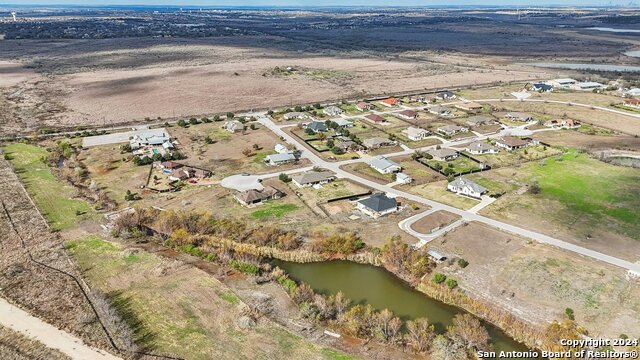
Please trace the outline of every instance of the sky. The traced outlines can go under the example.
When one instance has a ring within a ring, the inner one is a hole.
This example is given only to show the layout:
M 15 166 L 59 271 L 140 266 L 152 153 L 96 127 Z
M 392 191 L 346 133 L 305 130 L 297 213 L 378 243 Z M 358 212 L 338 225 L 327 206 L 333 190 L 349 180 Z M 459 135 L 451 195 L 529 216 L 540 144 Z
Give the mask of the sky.
M 67 4 L 82 5 L 166 5 L 189 6 L 305 6 L 422 6 L 445 5 L 493 5 L 516 6 L 542 6 L 549 5 L 562 6 L 625 5 L 634 0 L 395 0 L 391 1 L 387 0 L 277 0 L 150 0 L 9 0 L 2 3 L 21 5 L 63 5 Z

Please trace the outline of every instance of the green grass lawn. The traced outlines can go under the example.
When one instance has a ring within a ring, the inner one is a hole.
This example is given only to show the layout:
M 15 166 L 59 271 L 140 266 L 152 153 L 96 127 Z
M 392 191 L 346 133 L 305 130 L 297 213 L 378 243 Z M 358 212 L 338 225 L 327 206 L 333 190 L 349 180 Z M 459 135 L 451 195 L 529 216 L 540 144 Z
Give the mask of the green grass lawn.
M 261 219 L 263 218 L 272 217 L 279 218 L 288 213 L 296 210 L 298 207 L 297 205 L 288 203 L 282 204 L 268 202 L 260 206 L 260 209 L 253 212 L 250 214 L 255 218 Z
M 45 149 L 37 146 L 19 143 L 7 145 L 4 149 L 24 185 L 53 230 L 64 230 L 72 227 L 79 221 L 97 216 L 95 210 L 85 201 L 71 198 L 74 191 L 72 187 L 61 182 L 54 176 L 48 166 L 41 160 L 49 154 Z
M 460 156 L 456 159 L 451 161 L 446 162 L 434 160 L 428 160 L 427 163 L 432 166 L 439 163 L 443 169 L 449 168 L 453 169 L 455 175 L 456 174 L 479 169 L 479 164 L 475 162 L 468 158 Z
M 561 156 L 548 159 L 542 163 L 530 164 L 533 167 L 529 181 L 537 180 L 540 186 L 542 196 L 557 200 L 571 211 L 577 215 L 590 217 L 597 222 L 611 219 L 619 223 L 623 232 L 636 239 L 640 239 L 640 173 L 638 169 L 614 166 L 591 158 L 572 149 Z

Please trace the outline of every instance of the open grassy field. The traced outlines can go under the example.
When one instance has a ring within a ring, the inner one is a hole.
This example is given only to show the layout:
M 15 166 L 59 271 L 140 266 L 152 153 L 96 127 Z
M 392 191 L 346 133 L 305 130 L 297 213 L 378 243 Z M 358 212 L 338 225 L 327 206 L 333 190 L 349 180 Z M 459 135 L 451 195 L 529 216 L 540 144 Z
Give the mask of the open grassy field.
M 252 212 L 251 216 L 258 219 L 270 218 L 274 217 L 279 218 L 288 213 L 294 211 L 298 208 L 295 204 L 287 203 L 268 202 L 261 205 L 258 210 Z
M 555 147 L 549 147 L 541 145 L 534 146 L 528 146 L 528 147 L 511 151 L 501 150 L 495 154 L 484 154 L 480 155 L 470 154 L 469 155 L 476 159 L 485 163 L 493 167 L 500 167 L 509 166 L 517 164 L 541 159 L 562 153 L 563 149 Z
M 105 241 L 95 236 L 67 242 L 66 246 L 91 286 L 111 295 L 119 310 L 127 314 L 127 320 L 138 322 L 136 334 L 143 343 L 157 353 L 178 356 L 188 359 L 281 359 L 289 358 L 320 359 L 334 359 L 342 356 L 339 352 L 317 346 L 293 334 L 265 318 L 259 319 L 255 328 L 241 329 L 236 323 L 246 305 L 222 283 L 198 269 L 142 251 L 126 251 L 121 245 Z
M 457 194 L 447 191 L 447 180 L 438 181 L 419 185 L 411 186 L 409 190 L 410 193 L 430 199 L 465 210 L 469 209 L 478 204 L 478 201 L 467 197 L 457 195 Z
M 22 182 L 53 230 L 63 230 L 72 227 L 79 221 L 93 218 L 96 214 L 95 210 L 85 201 L 72 198 L 74 191 L 72 187 L 64 184 L 56 178 L 48 167 L 42 160 L 49 153 L 43 148 L 32 145 L 20 143 L 6 145 L 4 149 L 6 155 L 15 168 Z
M 540 193 L 521 192 L 508 194 L 481 211 L 483 214 L 526 227 L 609 254 L 615 255 L 636 261 L 640 256 L 637 251 L 640 231 L 640 214 L 637 210 L 640 206 L 640 169 L 616 166 L 602 162 L 571 149 L 565 154 L 511 168 L 494 169 L 485 174 L 474 174 L 475 179 L 487 177 L 495 181 L 522 188 L 537 183 L 540 189 Z

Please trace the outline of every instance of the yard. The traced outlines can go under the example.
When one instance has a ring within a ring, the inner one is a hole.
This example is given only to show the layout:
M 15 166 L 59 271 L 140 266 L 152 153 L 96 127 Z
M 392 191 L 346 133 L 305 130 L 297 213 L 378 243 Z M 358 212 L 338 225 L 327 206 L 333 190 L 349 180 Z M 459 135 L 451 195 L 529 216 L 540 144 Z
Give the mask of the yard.
M 108 242 L 94 236 L 67 242 L 66 247 L 75 260 L 90 286 L 110 295 L 120 312 L 126 314 L 126 320 L 137 323 L 135 335 L 145 345 L 152 349 L 154 353 L 178 356 L 188 359 L 284 358 L 331 359 L 338 356 L 337 352 L 319 347 L 293 334 L 266 318 L 262 318 L 253 329 L 240 329 L 236 322 L 242 314 L 242 301 L 226 286 L 200 269 L 182 265 L 179 261 L 159 257 L 141 250 L 127 250 L 117 243 Z
M 559 147 L 550 147 L 542 145 L 535 145 L 512 151 L 508 151 L 501 149 L 497 154 L 485 154 L 481 155 L 469 154 L 469 155 L 482 162 L 492 167 L 501 167 L 510 166 L 521 163 L 542 159 L 563 153 L 563 149 Z
M 5 155 L 13 165 L 22 182 L 53 230 L 62 230 L 70 228 L 80 221 L 95 218 L 97 215 L 94 209 L 85 201 L 72 198 L 74 189 L 60 181 L 54 176 L 49 168 L 41 159 L 47 156 L 48 152 L 44 148 L 32 145 L 20 143 L 14 143 L 4 146 Z
M 445 169 L 451 169 L 452 174 L 456 174 L 465 173 L 465 172 L 479 170 L 479 164 L 472 160 L 464 156 L 460 156 L 454 160 L 448 161 L 426 160 L 426 163 L 434 167 L 441 166 L 443 171 L 448 171 Z
M 435 182 L 412 186 L 409 190 L 410 193 L 443 203 L 449 205 L 462 209 L 467 210 L 478 204 L 478 201 L 467 197 L 461 196 L 451 192 L 447 191 L 447 180 L 443 180 Z
M 297 205 L 290 203 L 280 203 L 276 201 L 269 201 L 262 204 L 257 207 L 258 210 L 251 212 L 251 216 L 257 219 L 276 218 L 280 218 L 284 215 L 288 213 L 292 212 L 298 209 Z
M 380 184 L 386 184 L 394 182 L 393 174 L 383 174 L 372 168 L 366 163 L 357 162 L 359 163 L 355 163 L 342 166 L 343 169 L 347 171 L 363 177 L 370 180 L 374 181 Z

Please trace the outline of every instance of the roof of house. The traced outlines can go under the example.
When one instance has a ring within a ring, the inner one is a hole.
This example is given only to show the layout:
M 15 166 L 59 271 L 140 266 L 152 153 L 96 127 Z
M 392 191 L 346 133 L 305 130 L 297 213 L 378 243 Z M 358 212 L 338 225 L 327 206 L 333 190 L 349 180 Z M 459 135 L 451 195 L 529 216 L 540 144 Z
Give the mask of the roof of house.
M 339 118 L 337 119 L 331 120 L 339 126 L 343 127 L 345 126 L 349 126 L 353 125 L 353 122 L 343 119 Z
M 362 205 L 376 212 L 380 212 L 395 208 L 397 208 L 397 201 L 393 198 L 388 197 L 383 193 L 377 193 L 367 198 L 357 201 Z
M 505 117 L 510 118 L 527 120 L 530 119 L 534 118 L 533 117 L 531 114 L 522 112 L 509 112 L 505 114 Z
M 244 130 L 245 127 L 243 123 L 237 120 L 231 120 L 233 121 L 229 121 L 225 122 L 224 127 L 225 129 L 230 130 Z
M 357 107 L 362 108 L 368 108 L 373 107 L 373 105 L 369 103 L 365 102 L 358 102 L 356 105 Z
M 438 105 L 427 108 L 429 111 L 439 113 L 447 113 L 452 111 L 447 107 Z
M 409 128 L 403 130 L 402 133 L 403 133 L 410 137 L 415 137 L 419 136 L 423 134 L 427 134 L 429 132 L 426 130 L 421 128 L 411 127 L 407 127 Z
M 333 145 L 336 147 L 346 151 L 347 150 L 351 148 L 357 147 L 358 145 L 355 141 L 351 140 L 339 139 L 339 141 Z
M 488 150 L 497 150 L 497 148 L 492 145 L 482 141 L 477 141 L 468 145 L 467 148 L 468 151 L 476 152 L 480 152 Z
M 631 96 L 636 96 L 640 95 L 640 88 L 631 88 L 624 93 Z
M 575 85 L 581 88 L 585 88 L 600 87 L 604 86 L 603 84 L 596 82 L 580 82 L 582 83 L 578 83 Z
M 263 200 L 271 198 L 275 195 L 281 192 L 273 187 L 267 186 L 260 190 L 252 189 L 239 192 L 235 194 L 236 198 L 246 203 L 250 203 L 254 202 L 258 200 Z
M 561 84 L 572 84 L 577 82 L 576 80 L 569 78 L 559 78 L 551 81 Z
M 457 155 L 458 153 L 456 150 L 448 148 L 442 148 L 440 149 L 431 149 L 427 151 L 428 153 L 434 157 L 440 158 L 444 158 Z
M 501 138 L 499 138 L 495 141 L 506 145 L 510 147 L 514 147 L 527 145 L 529 142 L 526 140 L 510 136 L 505 136 Z
M 312 121 L 311 123 L 307 125 L 307 129 L 308 128 L 316 132 L 323 132 L 327 131 L 327 127 L 325 123 L 321 121 Z
M 536 83 L 532 84 L 532 86 L 537 89 L 540 89 L 545 91 L 552 90 L 553 88 L 551 85 L 543 83 Z
M 369 114 L 365 116 L 365 118 L 375 122 L 382 122 L 386 120 L 381 116 L 376 114 L 375 114 Z
M 436 94 L 441 97 L 445 96 L 448 97 L 455 96 L 455 94 L 453 92 L 449 91 L 441 91 Z
M 291 153 L 285 153 L 281 154 L 271 154 L 266 156 L 266 159 L 270 161 L 275 163 L 280 162 L 284 162 L 291 161 L 296 159 L 295 155 Z
M 171 161 L 161 162 L 161 166 L 167 169 L 170 169 L 182 167 L 184 165 Z
M 330 171 L 310 171 L 293 177 L 292 179 L 297 183 L 301 185 L 307 184 L 311 184 L 315 183 L 329 180 L 335 178 L 335 174 Z
M 440 126 L 442 127 L 437 128 L 438 131 L 445 132 L 452 132 L 461 131 L 466 128 L 458 125 L 453 125 L 449 124 L 451 125 Z
M 189 176 L 189 174 L 182 169 L 176 169 L 171 172 L 170 177 L 179 179 L 184 180 L 182 179 L 187 179 Z
M 379 156 L 370 161 L 369 164 L 370 166 L 375 168 L 384 170 L 385 169 L 396 166 L 396 167 L 400 167 L 400 165 L 393 161 L 388 159 L 383 156 Z
M 300 112 L 289 112 L 283 115 L 285 116 L 283 117 L 288 118 L 299 118 L 307 116 L 304 113 Z
M 382 102 L 390 105 L 394 105 L 398 103 L 398 99 L 393 97 L 392 97 L 390 98 L 389 98 L 382 100 Z
M 476 116 L 472 116 L 467 119 L 466 122 L 472 124 L 476 124 L 474 125 L 485 123 L 494 121 L 493 120 L 493 118 L 488 116 L 482 115 L 474 115 Z
M 411 110 L 402 110 L 404 111 L 400 111 L 398 114 L 408 117 L 415 117 L 419 114 L 415 111 Z
M 386 138 L 377 137 L 373 137 L 373 138 L 364 139 L 362 142 L 366 147 L 370 147 L 381 146 L 381 145 L 391 143 L 392 141 Z
M 439 261 L 445 259 L 445 256 L 443 255 L 439 252 L 435 250 L 431 249 L 426 252 L 435 259 Z
M 410 176 L 402 172 L 398 172 L 400 173 L 396 173 L 396 179 L 401 181 L 406 180 L 411 178 Z
M 448 183 L 451 185 L 456 187 L 457 188 L 462 188 L 467 187 L 474 191 L 473 192 L 482 194 L 483 193 L 487 191 L 487 189 L 476 183 L 463 177 L 459 177 Z
M 332 105 L 331 105 L 324 108 L 323 112 L 328 113 L 342 113 L 343 111 L 342 109 L 336 106 Z
M 640 103 L 640 99 L 635 99 L 635 98 L 633 99 L 625 99 L 624 102 L 627 103 L 631 103 L 636 104 Z
M 459 107 L 467 109 L 482 108 L 482 105 L 474 102 L 462 102 L 464 103 L 459 103 L 455 105 L 458 107 Z

